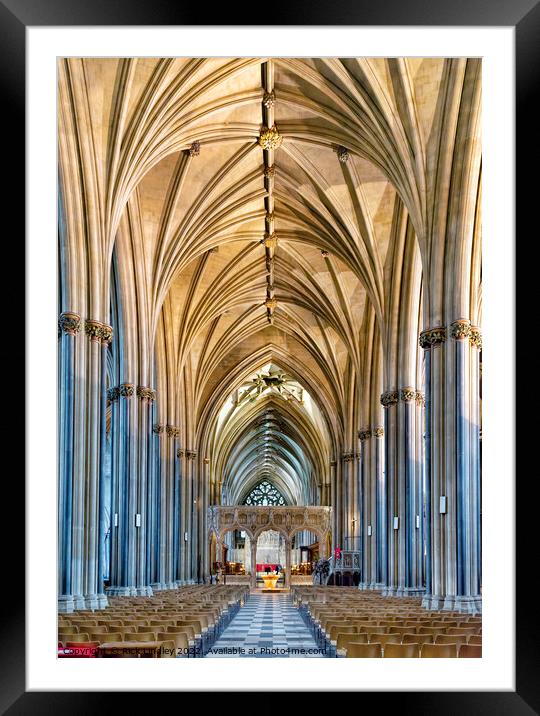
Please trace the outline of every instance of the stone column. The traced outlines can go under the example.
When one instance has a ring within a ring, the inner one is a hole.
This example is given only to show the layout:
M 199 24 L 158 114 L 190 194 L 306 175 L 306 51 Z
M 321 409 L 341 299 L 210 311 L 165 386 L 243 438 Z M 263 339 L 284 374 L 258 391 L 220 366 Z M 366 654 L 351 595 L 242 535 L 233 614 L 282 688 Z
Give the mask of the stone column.
M 383 590 L 387 587 L 388 573 L 387 540 L 387 490 L 386 486 L 384 438 L 385 428 L 372 433 L 372 470 L 374 514 L 375 523 L 372 527 L 372 541 L 374 536 L 375 566 L 376 582 L 373 588 Z
M 137 481 L 135 515 L 135 583 L 136 594 L 142 596 L 152 595 L 153 591 L 150 585 L 150 576 L 148 558 L 148 542 L 152 538 L 148 528 L 149 496 L 149 486 L 152 476 L 153 406 L 156 396 L 155 391 L 149 387 L 138 386 L 136 392 L 138 399 L 136 406 L 138 419 L 137 464 Z
M 136 404 L 134 408 L 135 385 L 131 383 L 124 383 L 117 387 L 109 389 L 109 397 L 112 407 L 112 448 L 113 452 L 112 469 L 112 493 L 111 510 L 112 514 L 111 541 L 111 562 L 109 594 L 131 596 L 136 594 L 135 579 L 135 552 L 136 468 L 134 451 L 130 449 L 130 438 L 134 442 L 134 420 L 136 416 Z
M 186 451 L 180 448 L 177 453 L 179 461 L 179 470 L 181 474 L 180 491 L 180 502 L 181 504 L 179 526 L 179 583 L 183 585 L 187 584 L 188 578 L 187 566 L 188 564 L 188 557 L 187 552 L 188 548 L 188 544 L 185 540 L 185 534 L 188 530 L 188 512 L 189 508 L 188 489 L 188 473 Z
M 361 443 L 359 484 L 360 488 L 359 504 L 360 542 L 362 571 L 359 589 L 383 589 L 386 585 L 386 496 L 383 467 L 384 463 L 384 429 L 380 425 L 371 429 L 367 427 L 359 431 L 358 436 Z
M 336 464 L 336 492 L 335 515 L 336 531 L 334 535 L 334 546 L 339 546 L 343 548 L 343 541 L 344 533 L 343 529 L 344 519 L 344 512 L 345 504 L 343 486 L 343 458 L 341 455 L 341 459 Z
M 101 342 L 101 377 L 100 400 L 100 449 L 99 472 L 98 511 L 99 526 L 98 533 L 98 576 L 97 599 L 99 608 L 107 607 L 108 601 L 104 592 L 104 574 L 106 561 L 105 550 L 106 517 L 105 513 L 106 467 L 107 451 L 106 418 L 108 399 L 106 385 L 106 370 L 108 347 L 112 339 L 112 327 L 103 325 L 100 336 Z
M 188 526 L 187 528 L 189 540 L 188 545 L 188 580 L 190 584 L 196 582 L 197 576 L 197 560 L 198 538 L 198 497 L 196 479 L 196 464 L 197 452 L 193 450 L 186 451 L 187 463 L 187 479 L 189 487 L 188 494 L 189 500 L 186 504 L 186 509 L 188 513 Z
M 74 416 L 74 387 L 76 338 L 80 330 L 81 320 L 77 314 L 65 311 L 59 318 L 59 418 L 59 452 L 58 527 L 58 611 L 71 613 L 74 609 L 72 586 L 72 548 L 73 502 L 74 436 L 73 426 Z
M 480 330 L 465 319 L 457 319 L 448 328 L 440 327 L 421 332 L 420 344 L 426 351 L 426 419 L 426 480 L 429 484 L 430 554 L 427 571 L 429 579 L 423 604 L 428 607 L 468 612 L 481 612 L 480 558 L 479 377 L 478 365 L 481 342 Z
M 418 595 L 424 593 L 422 563 L 420 557 L 422 550 L 422 536 L 421 521 L 422 515 L 421 482 L 422 477 L 421 456 L 418 451 L 417 418 L 416 411 L 421 410 L 423 399 L 421 394 L 412 387 L 405 387 L 398 390 L 383 393 L 380 400 L 385 409 L 386 452 L 385 456 L 388 514 L 387 526 L 388 542 L 388 584 L 384 594 L 391 596 Z
M 290 589 L 291 581 L 291 539 L 285 539 L 285 587 Z
M 360 554 L 360 559 L 362 567 L 358 589 L 368 589 L 368 578 L 371 561 L 370 547 L 371 543 L 371 538 L 367 533 L 367 529 L 368 517 L 370 513 L 370 500 L 369 481 L 367 473 L 367 468 L 369 463 L 368 452 L 368 446 L 366 442 L 371 436 L 371 430 L 360 430 L 357 437 L 360 441 L 360 448 L 358 464 L 359 471 L 358 478 L 358 527 Z
M 337 535 L 338 531 L 337 526 L 337 481 L 336 470 L 337 466 L 336 461 L 330 461 L 330 490 L 331 494 L 330 499 L 330 503 L 333 509 L 332 514 L 332 541 L 333 545 L 337 544 Z
M 210 571 L 209 557 L 208 550 L 202 547 L 208 543 L 209 534 L 208 531 L 208 513 L 210 486 L 210 461 L 208 457 L 204 457 L 202 462 L 203 464 L 203 471 L 201 485 L 202 489 L 201 502 L 199 506 L 200 523 L 199 536 L 199 552 L 201 552 L 202 562 L 202 577 L 205 582 L 209 579 Z
M 167 439 L 165 443 L 166 458 L 164 510 L 162 516 L 161 532 L 163 541 L 162 557 L 163 563 L 163 577 L 162 581 L 164 590 L 176 588 L 174 560 L 174 525 L 176 505 L 174 501 L 175 497 L 175 482 L 177 478 L 177 453 L 178 447 L 177 442 L 180 435 L 180 428 L 172 425 L 166 425 L 166 432 Z
M 106 601 L 102 592 L 103 588 L 98 573 L 98 568 L 100 544 L 99 497 L 101 420 L 104 416 L 102 407 L 103 403 L 102 388 L 102 341 L 105 337 L 105 331 L 111 329 L 100 322 L 88 318 L 85 322 L 85 333 L 89 340 L 87 347 L 86 400 L 86 421 L 85 486 L 83 506 L 84 521 L 83 526 L 83 559 L 82 563 L 84 607 L 88 609 L 96 609 L 106 605 Z
M 327 554 L 327 535 L 328 534 L 324 533 L 320 535 L 319 536 L 319 558 L 322 559 L 327 559 L 328 555 Z
M 175 584 L 178 586 L 184 585 L 183 571 L 182 569 L 184 560 L 183 557 L 184 532 L 183 527 L 184 508 L 185 506 L 182 497 L 183 483 L 185 478 L 184 467 L 184 463 L 185 451 L 181 448 L 176 451 L 176 461 L 174 481 L 173 512 L 174 521 L 173 528 L 173 576 Z
M 353 451 L 349 450 L 342 455 L 342 477 L 344 488 L 344 506 L 343 504 L 344 525 L 343 544 L 341 545 L 343 549 L 354 549 L 351 539 L 352 535 L 352 521 L 354 518 L 354 465 L 355 455 Z
M 165 426 L 153 422 L 155 417 L 155 404 L 152 404 L 152 420 L 153 426 L 151 439 L 150 466 L 148 490 L 148 505 L 147 522 L 148 544 L 147 548 L 148 562 L 148 580 L 153 591 L 161 588 L 159 581 L 160 526 L 161 502 L 161 453 L 160 440 L 164 440 L 165 432 Z
M 252 588 L 256 588 L 256 577 L 257 579 L 256 562 L 257 542 L 258 540 L 256 536 L 251 542 L 251 555 L 252 571 L 252 575 L 251 584 Z

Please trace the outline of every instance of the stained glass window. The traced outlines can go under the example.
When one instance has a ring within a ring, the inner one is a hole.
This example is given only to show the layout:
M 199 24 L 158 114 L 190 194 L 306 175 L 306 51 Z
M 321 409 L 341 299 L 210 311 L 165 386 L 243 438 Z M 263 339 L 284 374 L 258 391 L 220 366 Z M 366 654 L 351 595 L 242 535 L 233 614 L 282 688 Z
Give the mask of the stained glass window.
M 248 505 L 273 506 L 285 505 L 285 501 L 281 493 L 267 480 L 264 480 L 255 487 L 245 500 L 244 504 Z

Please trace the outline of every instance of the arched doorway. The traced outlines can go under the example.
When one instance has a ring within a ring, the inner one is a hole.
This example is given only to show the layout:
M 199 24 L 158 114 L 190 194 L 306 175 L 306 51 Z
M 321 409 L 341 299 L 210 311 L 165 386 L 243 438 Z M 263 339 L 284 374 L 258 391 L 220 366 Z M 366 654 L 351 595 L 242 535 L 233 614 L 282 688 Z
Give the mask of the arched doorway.
M 220 539 L 216 542 L 216 558 L 213 564 L 215 572 L 219 571 L 227 583 L 232 584 L 236 582 L 244 583 L 250 576 L 252 572 L 252 543 L 249 533 L 245 530 L 236 528 L 232 528 L 223 532 Z
M 315 564 L 321 555 L 321 547 L 319 535 L 309 530 L 298 530 L 292 535 L 290 546 L 290 556 L 291 584 L 311 583 L 313 570 Z M 322 549 L 324 552 L 324 545 L 322 545 Z
M 283 587 L 286 583 L 285 575 L 287 562 L 287 554 L 289 547 L 289 543 L 285 536 L 280 532 L 276 530 L 269 529 L 261 532 L 257 538 L 255 553 L 255 563 L 254 586 L 258 587 L 263 585 L 262 575 L 265 573 L 280 573 L 280 578 L 277 585 Z

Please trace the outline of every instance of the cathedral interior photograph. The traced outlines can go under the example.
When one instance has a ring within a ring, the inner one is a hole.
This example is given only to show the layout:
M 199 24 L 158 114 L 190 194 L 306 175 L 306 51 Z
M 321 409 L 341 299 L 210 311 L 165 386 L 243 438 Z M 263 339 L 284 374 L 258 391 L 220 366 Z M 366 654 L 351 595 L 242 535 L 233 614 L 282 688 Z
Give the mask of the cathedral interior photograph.
M 58 489 L 57 520 L 57 658 L 482 658 L 482 58 L 438 57 L 59 57 L 57 63 L 58 241 Z

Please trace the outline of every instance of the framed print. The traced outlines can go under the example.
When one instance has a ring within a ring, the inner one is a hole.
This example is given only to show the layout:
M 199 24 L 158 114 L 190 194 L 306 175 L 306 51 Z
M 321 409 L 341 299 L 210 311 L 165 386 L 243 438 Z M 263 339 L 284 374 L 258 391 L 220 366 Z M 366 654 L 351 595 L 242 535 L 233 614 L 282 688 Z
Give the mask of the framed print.
M 454 7 L 385 7 L 290 8 L 272 25 L 247 26 L 216 15 L 224 24 L 198 25 L 198 12 L 126 2 L 103 11 L 80 4 L 3 2 L 3 77 L 14 146 L 26 147 L 26 178 L 19 157 L 13 161 L 13 208 L 26 180 L 27 390 L 26 562 L 15 539 L 9 581 L 26 585 L 26 609 L 18 587 L 4 649 L 3 710 L 100 707 L 100 691 L 371 691 L 424 710 L 529 713 L 536 708 L 528 601 L 515 588 L 515 569 L 526 573 L 531 555 L 525 543 L 513 553 L 529 508 L 526 499 L 516 520 L 513 370 L 515 217 L 533 206 L 530 184 L 515 183 L 514 130 L 519 150 L 525 150 L 538 57 L 538 7 L 532 2 L 490 9 L 472 2 L 464 12 Z

